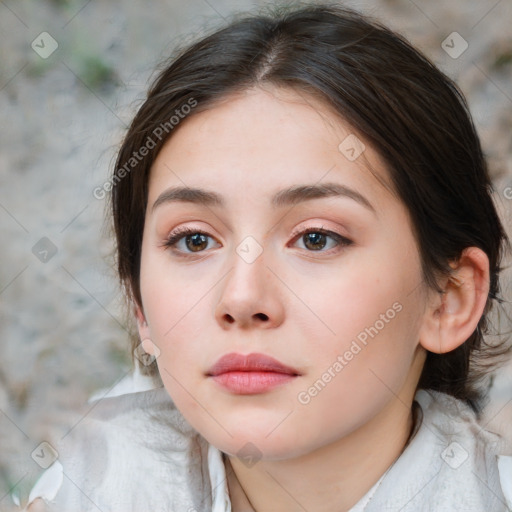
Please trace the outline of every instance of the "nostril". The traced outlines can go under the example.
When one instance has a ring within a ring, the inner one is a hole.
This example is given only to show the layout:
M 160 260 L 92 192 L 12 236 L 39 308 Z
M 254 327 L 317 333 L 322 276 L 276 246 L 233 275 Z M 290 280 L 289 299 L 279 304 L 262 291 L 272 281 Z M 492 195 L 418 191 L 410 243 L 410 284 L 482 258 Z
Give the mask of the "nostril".
M 265 321 L 269 320 L 267 315 L 262 313 L 259 313 L 255 315 L 257 317 Z
M 226 321 L 231 324 L 232 322 L 233 324 L 234 320 L 232 316 L 228 314 L 226 314 L 225 317 Z

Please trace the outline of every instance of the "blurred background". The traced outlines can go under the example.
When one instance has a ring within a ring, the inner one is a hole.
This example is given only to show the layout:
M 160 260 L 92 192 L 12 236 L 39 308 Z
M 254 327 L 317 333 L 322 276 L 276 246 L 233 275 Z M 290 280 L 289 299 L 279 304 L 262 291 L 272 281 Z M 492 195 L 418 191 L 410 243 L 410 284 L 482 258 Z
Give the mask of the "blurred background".
M 114 245 L 104 226 L 106 199 L 97 199 L 92 191 L 109 179 L 117 146 L 142 99 L 157 65 L 174 49 L 225 23 L 238 13 L 262 9 L 277 2 L 251 0 L 156 0 L 152 2 L 111 0 L 0 0 L 0 109 L 2 117 L 0 144 L 0 347 L 0 511 L 16 510 L 11 495 L 24 497 L 42 470 L 31 453 L 52 433 L 80 421 L 79 409 L 95 391 L 114 389 L 131 372 L 132 364 L 123 304 L 110 257 Z M 403 34 L 458 83 L 466 95 L 489 162 L 496 191 L 496 203 L 510 234 L 512 221 L 512 0 L 370 0 L 341 2 L 379 18 Z M 512 435 L 512 363 L 508 362 L 494 377 L 485 422 L 488 428 Z M 511 272 L 507 268 L 502 293 L 505 300 L 511 300 Z M 501 320 L 502 328 L 512 329 L 507 320 Z

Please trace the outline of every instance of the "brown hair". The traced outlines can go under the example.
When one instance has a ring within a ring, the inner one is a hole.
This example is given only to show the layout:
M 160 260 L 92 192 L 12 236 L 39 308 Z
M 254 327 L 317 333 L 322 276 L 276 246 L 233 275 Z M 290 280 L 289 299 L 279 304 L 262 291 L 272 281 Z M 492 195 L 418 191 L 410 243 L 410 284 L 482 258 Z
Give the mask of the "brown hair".
M 465 99 L 455 84 L 401 36 L 382 25 L 354 11 L 331 4 L 313 4 L 240 18 L 180 51 L 160 73 L 150 88 L 146 100 L 136 114 L 119 151 L 114 172 L 111 200 L 114 230 L 117 243 L 117 268 L 120 280 L 130 300 L 142 306 L 139 283 L 141 251 L 150 169 L 159 151 L 177 125 L 172 121 L 182 117 L 185 105 L 198 104 L 189 115 L 211 107 L 217 101 L 261 83 L 287 87 L 321 98 L 362 135 L 383 158 L 397 194 L 410 212 L 420 253 L 425 282 L 440 293 L 437 277 L 450 274 L 449 261 L 457 261 L 464 248 L 477 246 L 487 254 L 490 264 L 490 292 L 484 313 L 475 331 L 466 342 L 451 352 L 443 354 L 428 353 L 418 387 L 445 392 L 463 400 L 478 410 L 484 394 L 478 384 L 493 363 L 510 349 L 503 343 L 490 346 L 483 338 L 488 328 L 487 316 L 493 300 L 498 300 L 500 263 L 508 240 L 492 201 L 492 187 L 482 150 Z M 143 158 L 137 154 L 141 147 L 152 147 Z M 158 372 L 154 363 L 149 373 Z

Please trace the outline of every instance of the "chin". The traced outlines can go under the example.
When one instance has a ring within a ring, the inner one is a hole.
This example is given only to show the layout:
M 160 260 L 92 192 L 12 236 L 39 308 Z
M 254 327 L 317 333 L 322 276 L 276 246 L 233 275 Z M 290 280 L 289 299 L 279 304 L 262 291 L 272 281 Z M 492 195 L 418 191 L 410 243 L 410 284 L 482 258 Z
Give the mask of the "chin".
M 297 457 L 308 452 L 308 448 L 302 444 L 304 440 L 298 439 L 297 434 L 293 434 L 283 431 L 285 437 L 276 435 L 274 439 L 273 434 L 268 435 L 269 429 L 264 429 L 244 428 L 245 424 L 240 424 L 236 431 L 230 430 L 231 437 L 224 432 L 221 436 L 217 431 L 213 434 L 199 431 L 208 442 L 226 454 L 235 457 L 242 458 L 249 457 L 255 460 L 283 460 Z

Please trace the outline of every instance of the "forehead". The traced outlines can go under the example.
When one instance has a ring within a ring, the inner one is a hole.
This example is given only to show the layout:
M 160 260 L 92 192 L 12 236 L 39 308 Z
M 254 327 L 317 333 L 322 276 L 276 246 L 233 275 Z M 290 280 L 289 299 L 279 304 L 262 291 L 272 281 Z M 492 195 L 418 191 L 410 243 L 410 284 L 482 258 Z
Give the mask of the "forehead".
M 163 188 L 171 186 L 199 186 L 210 189 L 222 188 L 224 196 L 236 193 L 240 195 L 275 196 L 275 191 L 298 183 L 319 184 L 323 182 L 335 182 L 356 189 L 363 188 L 377 196 L 386 190 L 379 182 L 388 183 L 389 179 L 385 166 L 379 156 L 357 132 L 322 101 L 310 95 L 299 93 L 292 89 L 271 87 L 263 88 L 257 87 L 227 97 L 201 111 L 201 105 L 177 126 L 161 150 L 153 165 L 150 176 L 149 205 L 153 203 Z

